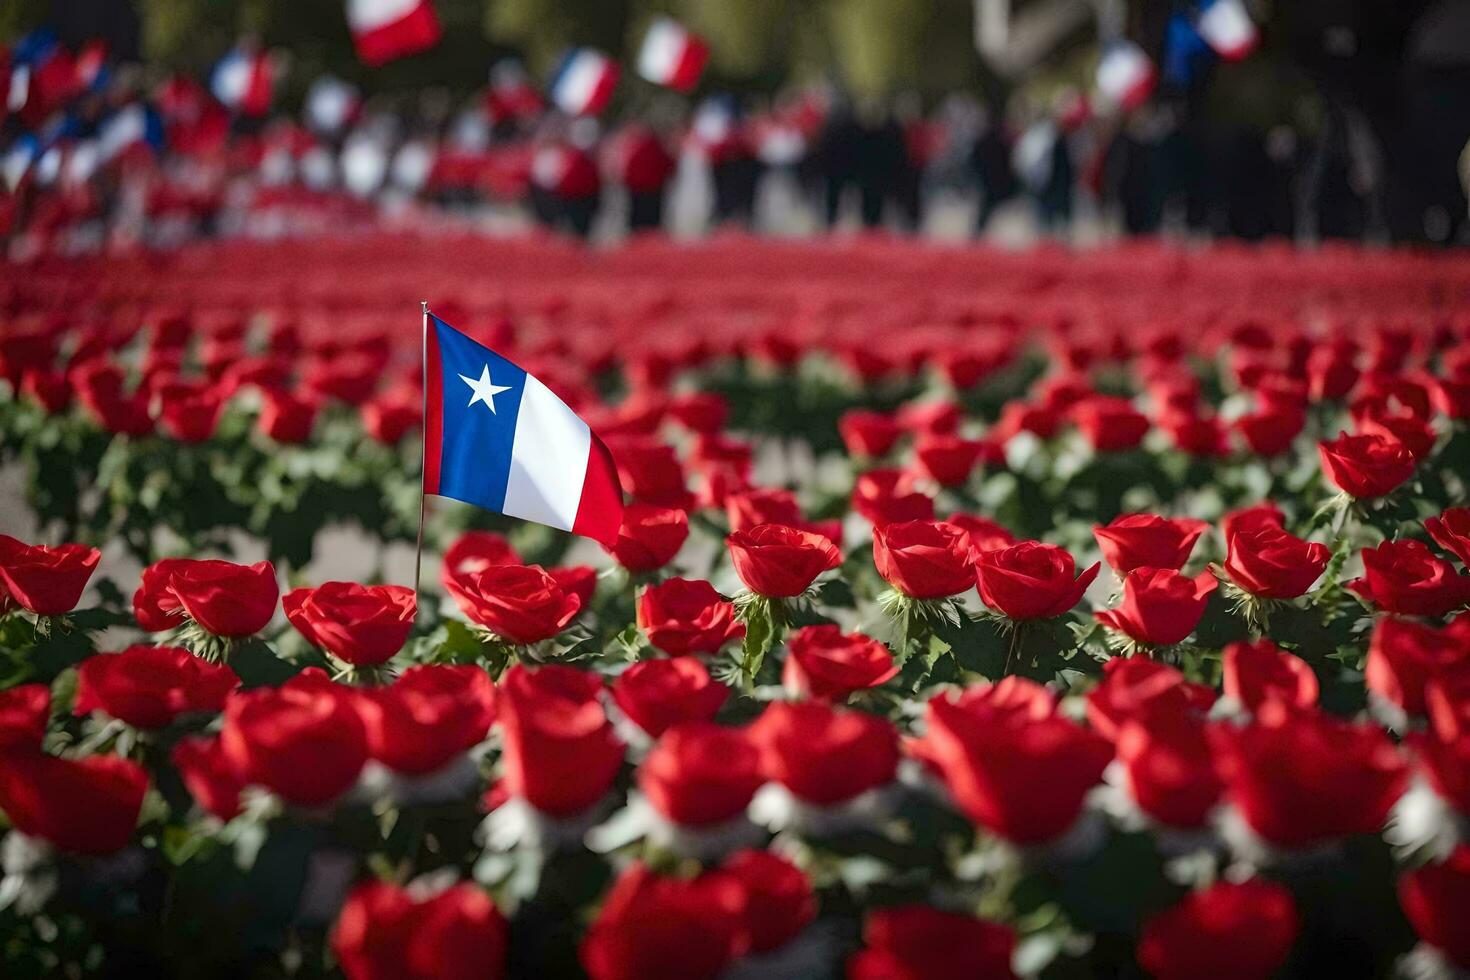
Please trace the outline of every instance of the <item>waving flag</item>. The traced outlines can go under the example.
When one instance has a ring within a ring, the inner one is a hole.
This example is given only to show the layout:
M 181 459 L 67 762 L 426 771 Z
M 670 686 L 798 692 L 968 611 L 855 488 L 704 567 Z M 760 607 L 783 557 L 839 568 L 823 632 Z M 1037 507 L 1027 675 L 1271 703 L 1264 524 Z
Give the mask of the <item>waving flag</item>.
M 610 545 L 615 542 L 623 511 L 621 490 L 611 453 L 580 418 L 534 376 L 426 312 L 425 335 L 425 412 L 424 493 L 449 497 L 509 516 L 557 527 Z
M 618 65 L 601 52 L 588 48 L 576 48 L 566 55 L 552 78 L 550 89 L 552 101 L 563 111 L 570 115 L 596 115 L 606 106 L 616 86 L 619 75 Z
M 247 116 L 264 116 L 270 109 L 274 79 L 274 70 L 270 58 L 263 52 L 238 46 L 227 54 L 214 68 L 210 81 L 210 89 L 220 103 L 239 114 Z
M 1219 57 L 1227 61 L 1241 60 L 1250 54 L 1259 43 L 1259 33 L 1241 0 L 1206 0 L 1201 5 L 1195 25 L 1197 31 Z
M 347 0 L 346 16 L 359 60 L 370 66 L 378 66 L 399 58 L 419 53 L 435 45 L 441 37 L 441 29 L 430 0 Z
M 101 160 L 108 162 L 136 146 L 141 146 L 158 153 L 164 146 L 164 128 L 162 119 L 152 107 L 139 103 L 132 103 L 116 110 L 103 121 L 98 130 L 97 142 Z
M 1096 79 L 1097 89 L 1105 99 L 1124 109 L 1133 109 L 1143 104 L 1152 93 L 1156 80 L 1156 72 L 1150 59 L 1137 44 L 1126 40 L 1116 40 L 1105 48 L 1097 70 Z
M 38 126 L 48 114 L 76 92 L 79 80 L 76 63 L 69 51 L 60 43 L 52 32 L 46 29 L 37 29 L 21 37 L 14 45 L 11 56 L 14 65 L 8 89 L 7 103 L 10 109 L 20 113 L 27 125 Z
M 705 43 L 671 18 L 659 17 L 653 21 L 643 41 L 638 61 L 638 73 L 652 83 L 665 86 L 680 92 L 689 92 L 696 85 L 708 60 L 709 50 Z

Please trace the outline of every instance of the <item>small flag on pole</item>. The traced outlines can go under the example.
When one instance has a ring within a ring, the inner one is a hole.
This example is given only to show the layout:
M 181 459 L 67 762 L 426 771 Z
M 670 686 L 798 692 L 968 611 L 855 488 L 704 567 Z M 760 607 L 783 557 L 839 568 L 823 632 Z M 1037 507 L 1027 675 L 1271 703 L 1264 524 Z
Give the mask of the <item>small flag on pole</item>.
M 683 92 L 690 92 L 697 83 L 708 59 L 709 51 L 707 44 L 670 17 L 659 17 L 652 22 L 645 36 L 638 59 L 638 72 L 647 81 Z
M 424 493 L 454 498 L 496 512 L 570 531 L 611 546 L 616 540 L 623 509 L 621 488 L 612 456 L 586 423 L 534 376 L 425 311 L 425 402 Z
M 1107 44 L 1097 69 L 1096 87 L 1105 100 L 1124 109 L 1133 109 L 1143 104 L 1152 93 L 1157 75 L 1151 60 L 1138 45 L 1130 41 L 1120 39 Z
M 1197 31 L 1221 59 L 1228 61 L 1238 61 L 1248 56 L 1259 44 L 1259 32 L 1241 0 L 1206 0 L 1201 4 L 1195 26 Z
M 619 66 L 603 53 L 590 48 L 577 48 L 568 53 L 562 60 L 551 81 L 550 90 L 552 101 L 564 112 L 570 115 L 596 115 L 606 106 L 617 84 L 619 73 Z
M 274 67 L 271 59 L 265 52 L 244 46 L 238 46 L 225 55 L 215 66 L 210 79 L 210 90 L 224 106 L 243 116 L 263 117 L 270 109 L 274 82 Z
M 419 53 L 437 44 L 441 36 L 441 30 L 431 0 L 347 0 L 346 15 L 358 58 L 365 64 L 376 67 L 397 59 Z

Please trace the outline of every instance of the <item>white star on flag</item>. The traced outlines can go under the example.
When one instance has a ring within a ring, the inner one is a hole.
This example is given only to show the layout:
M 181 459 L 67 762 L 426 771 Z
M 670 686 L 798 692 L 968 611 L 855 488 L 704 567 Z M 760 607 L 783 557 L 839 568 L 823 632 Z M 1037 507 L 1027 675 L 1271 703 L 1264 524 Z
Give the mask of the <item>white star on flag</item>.
M 489 372 L 488 363 L 482 369 L 482 373 L 478 380 L 464 375 L 459 375 L 460 379 L 470 387 L 474 394 L 466 407 L 472 406 L 478 402 L 483 402 L 490 408 L 492 414 L 496 413 L 495 405 L 493 399 L 494 395 L 510 390 L 510 386 L 501 386 L 493 384 Z

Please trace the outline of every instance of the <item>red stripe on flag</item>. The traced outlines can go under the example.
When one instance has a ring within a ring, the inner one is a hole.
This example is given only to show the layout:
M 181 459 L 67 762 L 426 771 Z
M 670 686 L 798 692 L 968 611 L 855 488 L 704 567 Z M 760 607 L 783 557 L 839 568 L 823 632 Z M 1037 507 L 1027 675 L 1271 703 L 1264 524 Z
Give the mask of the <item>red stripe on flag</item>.
M 419 53 L 437 44 L 442 34 L 432 3 L 425 1 L 397 20 L 354 34 L 354 46 L 360 61 L 367 65 L 376 67 L 397 59 Z
M 573 533 L 594 539 L 609 547 L 616 543 L 623 512 L 622 490 L 613 458 L 609 450 L 594 433 L 589 448 L 587 467 L 578 508 L 572 529 Z
M 705 66 L 709 52 L 707 46 L 698 38 L 687 37 L 668 86 L 682 93 L 690 92 L 697 84 Z
M 427 494 L 437 494 L 439 490 L 440 472 L 442 452 L 442 370 L 436 328 L 429 322 L 425 339 L 425 399 L 423 477 L 423 491 Z

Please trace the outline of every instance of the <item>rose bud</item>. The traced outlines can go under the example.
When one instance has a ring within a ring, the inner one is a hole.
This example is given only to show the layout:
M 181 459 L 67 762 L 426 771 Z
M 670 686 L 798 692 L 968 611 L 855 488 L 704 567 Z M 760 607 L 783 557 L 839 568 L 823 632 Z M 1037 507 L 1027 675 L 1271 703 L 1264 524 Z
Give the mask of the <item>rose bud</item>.
M 903 434 L 903 430 L 890 415 L 862 409 L 853 409 L 843 413 L 838 422 L 838 431 L 849 454 L 858 458 L 877 459 L 887 455 Z
M 1148 432 L 1150 425 L 1149 419 L 1135 408 L 1127 399 L 1107 396 L 1093 395 L 1078 403 L 1071 409 L 1074 422 L 1097 452 L 1119 452 L 1136 448 Z
M 0 752 L 22 749 L 39 751 L 46 732 L 50 711 L 50 688 L 45 684 L 31 683 L 0 691 Z
M 881 469 L 867 472 L 857 477 L 851 497 L 852 509 L 876 527 L 895 522 L 918 520 L 932 520 L 935 514 L 933 499 L 913 489 L 910 476 L 901 470 Z
M 591 980 L 638 980 L 675 975 L 692 980 L 717 977 L 746 948 L 743 915 L 748 898 L 738 877 L 714 871 L 690 879 L 660 875 L 638 862 L 620 874 L 580 946 L 580 962 Z
M 906 403 L 897 409 L 896 420 L 900 427 L 920 438 L 938 435 L 950 435 L 956 432 L 963 418 L 963 409 L 952 400 L 938 400 Z
M 747 588 L 757 595 L 770 598 L 790 598 L 802 594 L 821 573 L 837 567 L 841 562 L 841 554 L 833 543 L 822 535 L 781 525 L 765 524 L 751 529 L 732 533 L 727 540 L 731 558 L 737 573 Z
M 966 439 L 951 435 L 930 435 L 922 438 L 915 445 L 915 468 L 919 474 L 945 487 L 955 487 L 964 485 L 977 465 L 983 461 L 986 465 L 1004 465 L 1005 459 L 1003 450 L 998 443 L 974 439 Z
M 24 835 L 46 841 L 62 851 L 85 855 L 108 855 L 127 847 L 136 827 L 149 780 L 147 771 L 132 761 L 113 755 L 97 755 L 76 759 L 65 759 L 28 751 L 7 753 L 0 767 L 0 807 L 14 829 Z
M 220 712 L 228 695 L 241 681 L 228 666 L 211 664 L 180 648 L 137 645 L 115 654 L 100 654 L 90 657 L 79 665 L 74 713 L 80 716 L 99 710 L 136 728 L 156 729 L 168 726 L 181 714 L 192 711 Z
M 199 443 L 208 440 L 214 433 L 225 404 L 224 393 L 212 383 L 178 379 L 160 384 L 154 393 L 158 408 L 158 423 L 161 430 L 173 438 L 186 443 Z
M 940 695 L 928 703 L 928 729 L 918 748 L 923 758 L 938 769 L 954 803 L 971 821 L 1018 845 L 1042 844 L 1064 835 L 1079 818 L 1086 794 L 1098 783 L 1114 752 L 1107 740 L 1055 712 L 1041 715 L 1037 699 L 1018 705 L 983 696 L 1000 686 L 987 684 L 974 693 Z
M 205 631 L 218 636 L 235 637 L 251 636 L 266 627 L 274 613 L 279 595 L 274 566 L 266 560 L 247 566 L 216 559 L 165 559 L 143 570 L 141 585 L 133 599 L 135 616 L 145 630 L 156 632 L 182 624 L 187 617 Z
M 505 976 L 509 931 L 506 921 L 486 892 L 471 883 L 458 883 L 431 897 L 417 897 L 412 890 L 383 881 L 370 881 L 356 887 L 347 897 L 329 937 L 332 951 L 347 980 L 498 980 Z
M 743 730 L 718 726 L 708 722 L 685 722 L 665 730 L 638 769 L 637 784 L 654 809 L 670 823 L 688 827 L 707 827 L 732 820 L 744 812 L 754 794 L 765 781 L 761 771 L 759 751 Z
M 672 560 L 687 539 L 689 531 L 687 514 L 681 510 L 653 506 L 648 504 L 632 503 L 625 508 L 616 543 L 609 551 L 621 566 L 633 572 L 651 572 L 662 568 Z
M 807 521 L 803 516 L 795 496 L 791 491 L 774 488 L 748 488 L 728 495 L 723 503 L 731 531 L 748 530 L 761 524 L 779 524 L 819 533 L 840 547 L 841 539 L 841 524 L 840 520 L 826 521 Z
M 648 660 L 635 663 L 613 680 L 611 689 L 614 702 L 627 718 L 649 735 L 656 738 L 673 725 L 685 722 L 712 721 L 729 695 L 729 688 L 713 680 L 704 666 L 694 657 L 676 657 L 671 659 Z
M 1025 541 L 1008 548 L 978 554 L 975 562 L 980 596 L 987 606 L 1014 620 L 1042 619 L 1060 616 L 1076 606 L 1099 572 L 1101 563 L 1095 563 L 1077 576 L 1074 556 L 1059 547 L 1034 541 Z
M 42 367 L 25 368 L 21 383 L 21 390 L 24 395 L 45 410 L 49 414 L 59 414 L 65 412 L 71 403 L 73 394 L 71 382 L 65 372 Z
M 1427 712 L 1426 687 L 1431 680 L 1470 666 L 1470 613 L 1458 617 L 1446 627 L 1438 628 L 1392 617 L 1381 617 L 1375 624 L 1370 642 L 1365 669 L 1365 684 L 1370 693 L 1416 717 L 1423 716 Z
M 1398 440 L 1375 434 L 1348 435 L 1344 432 L 1336 440 L 1323 442 L 1319 446 L 1324 476 L 1334 485 L 1354 498 L 1370 498 L 1382 496 L 1392 491 L 1409 479 L 1415 472 L 1415 461 L 1409 450 Z
M 329 582 L 315 588 L 300 588 L 286 594 L 282 600 L 282 608 L 289 622 L 313 645 L 350 664 L 365 666 L 384 663 L 399 651 L 412 628 L 416 611 L 416 597 L 410 588 L 391 585 L 366 586 L 345 582 Z
M 1109 628 L 1125 634 L 1137 643 L 1153 646 L 1165 646 L 1180 642 L 1192 632 L 1203 616 L 1209 597 L 1219 585 L 1212 572 L 1206 570 L 1191 579 L 1171 570 L 1141 567 L 1128 573 L 1124 581 L 1124 597 L 1121 607 L 1095 612 L 1096 619 Z
M 1221 519 L 1220 524 L 1221 537 L 1227 543 L 1237 533 L 1259 529 L 1263 526 L 1272 526 L 1285 530 L 1285 516 L 1277 504 L 1268 500 L 1254 505 L 1226 513 Z
M 693 497 L 687 490 L 685 473 L 674 448 L 648 436 L 623 436 L 615 439 L 609 439 L 608 446 L 614 457 L 622 486 L 635 501 L 688 510 L 693 505 Z
M 1146 567 L 1179 571 L 1187 563 L 1194 545 L 1208 527 L 1204 521 L 1185 518 L 1170 519 L 1150 514 L 1128 514 L 1120 516 L 1105 526 L 1094 526 L 1093 533 L 1105 560 L 1121 576 L 1136 568 Z
M 1227 645 L 1223 652 L 1223 687 L 1225 695 L 1238 703 L 1248 712 L 1255 713 L 1269 700 L 1278 700 L 1289 706 L 1309 709 L 1318 703 L 1319 685 L 1316 675 L 1304 660 L 1279 648 L 1269 639 L 1263 638 L 1250 642 L 1237 642 Z
M 1031 404 L 1018 400 L 1011 400 L 1004 405 L 999 419 L 991 430 L 991 435 L 997 438 L 1006 439 L 1021 432 L 1028 432 L 1043 440 L 1050 440 L 1056 435 L 1063 422 L 1063 408 L 1043 404 Z
M 1272 457 L 1289 453 L 1296 438 L 1305 427 L 1306 415 L 1304 410 L 1297 406 L 1277 406 L 1246 414 L 1235 419 L 1234 427 L 1254 455 L 1265 457 Z
M 1159 418 L 1159 427 L 1168 434 L 1173 445 L 1181 451 L 1189 455 L 1202 458 L 1215 458 L 1227 456 L 1231 450 L 1229 430 L 1219 416 L 1183 413 L 1175 411 L 1166 413 Z
M 78 399 L 91 417 L 105 430 L 114 434 L 136 436 L 147 435 L 153 431 L 154 423 L 148 411 L 149 394 L 144 390 L 124 394 L 124 373 L 116 366 L 103 361 L 94 361 L 77 368 L 72 377 Z
M 365 727 L 369 756 L 399 774 L 422 775 L 442 770 L 451 760 L 484 741 L 496 714 L 495 688 L 487 672 L 475 665 L 438 664 L 409 667 L 390 685 L 360 689 L 358 707 Z
M 280 388 L 268 387 L 263 389 L 261 408 L 257 423 L 259 431 L 275 442 L 283 444 L 296 444 L 303 443 L 310 439 L 320 405 L 319 401 L 309 393 L 297 393 Z
M 87 583 L 100 561 L 99 549 L 78 544 L 64 544 L 59 546 L 29 545 L 9 535 L 0 535 L 0 594 L 8 593 L 10 600 L 38 616 L 58 616 L 72 611 L 76 606 Z
M 1137 961 L 1155 980 L 1195 980 L 1202 977 L 1229 977 L 1244 980 L 1266 980 L 1277 973 L 1288 958 L 1301 926 L 1291 892 L 1284 887 L 1258 878 L 1241 883 L 1221 881 L 1191 894 L 1178 904 L 1150 918 L 1143 926 L 1137 949 Z
M 880 642 L 860 633 L 843 634 L 837 625 L 826 624 L 799 628 L 787 640 L 788 653 L 783 670 L 783 685 L 796 695 L 823 700 L 842 700 L 855 691 L 878 687 L 896 675 L 898 670 L 891 652 Z
M 1460 970 L 1470 970 L 1470 932 L 1464 928 L 1470 913 L 1470 845 L 1460 844 L 1444 862 L 1430 863 L 1402 874 L 1398 884 L 1399 903 L 1420 941 L 1439 952 Z
M 967 591 L 975 585 L 971 538 L 961 527 L 943 521 L 899 521 L 875 529 L 873 549 L 875 564 L 880 575 L 899 592 L 911 598 L 924 600 L 943 598 Z
M 1464 507 L 1446 509 L 1440 516 L 1427 518 L 1423 523 L 1426 530 L 1435 542 L 1458 558 L 1463 565 L 1470 569 L 1470 508 Z
M 1156 822 L 1174 828 L 1195 829 L 1203 826 L 1221 794 L 1221 784 L 1215 772 L 1203 721 L 1200 717 L 1188 713 L 1170 714 L 1153 712 L 1124 721 L 1116 742 L 1117 759 L 1121 763 L 1128 793 L 1141 812 Z
M 543 813 L 558 817 L 574 816 L 594 805 L 607 794 L 623 762 L 623 745 L 614 734 L 599 698 L 601 682 L 600 676 L 565 665 L 549 665 L 533 670 L 516 664 L 506 674 L 499 689 L 499 720 L 505 742 L 502 759 L 508 791 Z
M 1323 573 L 1331 558 L 1331 550 L 1323 544 L 1305 541 L 1270 524 L 1252 530 L 1238 531 L 1227 541 L 1227 556 L 1224 567 L 1232 582 L 1243 591 L 1262 598 L 1284 600 L 1298 597 L 1306 593 Z
M 1379 727 L 1342 721 L 1316 711 L 1302 711 L 1273 700 L 1262 705 L 1249 725 L 1211 725 L 1210 737 L 1228 801 L 1234 805 L 1251 831 L 1269 844 L 1288 849 L 1304 848 L 1356 834 L 1379 833 L 1389 812 L 1407 785 L 1407 761 Z
M 946 522 L 962 529 L 968 534 L 972 550 L 976 552 L 999 550 L 1017 543 L 1017 539 L 1010 531 L 994 521 L 984 517 L 961 514 L 955 514 L 946 518 Z
M 246 786 L 246 781 L 225 752 L 218 736 L 185 738 L 176 743 L 170 754 L 170 759 L 185 787 L 198 806 L 206 812 L 222 821 L 228 822 L 242 812 L 240 797 Z
M 1331 345 L 1323 345 L 1313 350 L 1307 361 L 1307 367 L 1310 396 L 1315 401 L 1339 401 L 1346 397 L 1358 381 L 1359 372 L 1354 362 L 1354 351 Z
M 840 805 L 867 791 L 889 784 L 894 777 L 899 756 L 897 732 L 887 718 L 834 707 L 816 701 L 793 703 L 781 702 L 771 704 L 748 728 L 749 737 L 760 748 L 763 773 L 767 779 L 781 784 L 799 801 L 820 806 Z
M 1346 586 L 1364 600 L 1388 612 L 1408 615 L 1441 616 L 1470 602 L 1470 575 L 1459 574 L 1449 562 L 1435 556 L 1426 545 L 1418 541 L 1405 539 L 1385 542 L 1376 548 L 1364 549 L 1362 553 L 1365 575 Z
M 229 763 L 250 783 L 262 785 L 292 805 L 318 808 L 335 800 L 354 785 L 368 757 L 366 733 L 356 705 L 355 690 L 332 682 L 319 668 L 309 668 L 276 689 L 260 688 L 232 693 L 226 703 L 220 741 Z
M 734 854 L 721 865 L 719 871 L 738 880 L 747 896 L 742 920 L 750 952 L 757 954 L 768 952 L 783 946 L 794 938 L 816 918 L 818 907 L 812 884 L 806 873 L 782 856 L 763 850 L 744 850 Z
M 1093 728 L 1110 740 L 1116 740 L 1123 724 L 1130 719 L 1157 714 L 1207 713 L 1215 700 L 1215 692 L 1207 686 L 1187 681 L 1179 669 L 1136 654 L 1130 657 L 1115 657 L 1103 663 L 1103 679 L 1087 696 L 1087 720 Z
M 545 569 L 538 565 L 491 565 L 480 571 L 452 576 L 445 584 L 449 592 L 467 618 L 491 631 L 509 643 L 520 645 L 535 643 L 557 635 L 575 618 L 582 606 L 578 596 L 568 594 Z
M 932 980 L 967 980 L 971 978 L 1006 980 L 1015 976 L 1011 964 L 1017 942 L 1016 934 L 1010 927 L 958 913 L 947 912 L 919 905 L 874 908 L 866 914 L 863 932 L 864 947 L 847 962 L 847 980 L 897 980 L 901 978 Z
M 638 601 L 637 622 L 653 646 L 673 656 L 701 653 L 712 654 L 728 643 L 744 636 L 745 626 L 736 620 L 734 605 L 720 596 L 707 581 L 673 578 L 645 588 Z
M 495 565 L 522 565 L 521 558 L 502 535 L 494 532 L 471 530 L 463 533 L 445 553 L 441 569 L 441 583 L 448 592 L 448 582 L 455 577 L 478 572 Z

